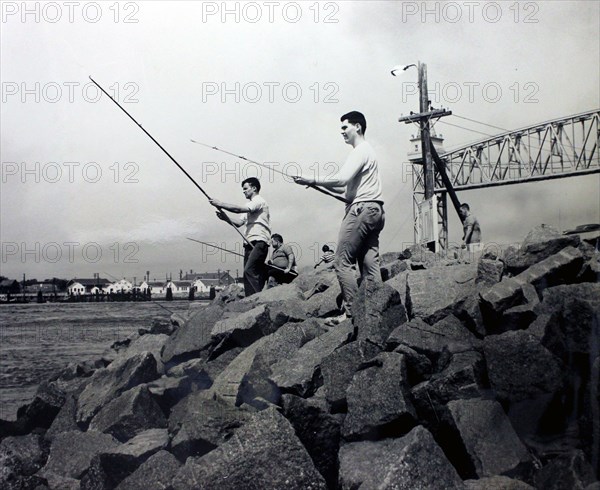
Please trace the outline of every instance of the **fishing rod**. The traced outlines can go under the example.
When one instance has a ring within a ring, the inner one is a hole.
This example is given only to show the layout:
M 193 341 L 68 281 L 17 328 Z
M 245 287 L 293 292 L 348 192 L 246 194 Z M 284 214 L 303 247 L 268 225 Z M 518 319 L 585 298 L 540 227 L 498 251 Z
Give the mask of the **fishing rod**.
M 244 254 L 243 254 L 233 251 L 205 242 L 191 238 L 187 237 L 185 237 L 189 240 L 208 246 L 227 252 L 233 254 L 243 257 L 244 257 Z
M 199 142 L 193 139 L 189 140 L 193 143 L 198 144 L 217 151 L 233 156 L 254 164 L 268 169 L 287 177 L 292 177 L 292 176 L 282 171 L 276 169 L 267 165 L 261 163 L 247 158 L 241 155 L 237 155 L 233 153 L 214 146 Z M 331 193 L 314 184 L 307 184 L 307 186 L 316 190 L 324 194 L 334 198 L 349 205 L 349 201 L 342 197 Z
M 89 75 L 89 79 L 111 100 L 146 134 L 171 160 L 205 196 L 208 200 L 213 200 L 205 191 L 190 175 L 169 153 L 145 128 L 132 116 L 109 94 Z M 225 221 L 232 226 L 248 245 L 252 247 L 252 245 L 249 241 L 239 230 L 230 219 L 228 215 L 223 212 L 221 213 L 226 219 Z

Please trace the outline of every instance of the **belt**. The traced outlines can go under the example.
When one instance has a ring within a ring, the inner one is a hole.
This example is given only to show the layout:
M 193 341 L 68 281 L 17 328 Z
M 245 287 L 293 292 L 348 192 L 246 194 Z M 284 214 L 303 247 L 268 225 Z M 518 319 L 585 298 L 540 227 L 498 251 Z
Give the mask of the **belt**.
M 350 206 L 358 205 L 356 204 L 361 204 L 374 203 L 380 205 L 382 208 L 384 204 L 384 202 L 382 201 L 374 200 L 371 200 L 367 201 L 359 201 L 355 202 Z

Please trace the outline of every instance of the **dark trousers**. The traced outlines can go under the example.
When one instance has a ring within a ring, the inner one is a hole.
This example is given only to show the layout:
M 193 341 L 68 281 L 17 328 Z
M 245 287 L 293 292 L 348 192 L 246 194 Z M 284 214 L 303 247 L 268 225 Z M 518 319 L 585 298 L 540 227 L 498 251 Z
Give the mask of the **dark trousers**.
M 246 298 L 262 290 L 266 281 L 266 268 L 265 263 L 268 253 L 268 243 L 261 241 L 252 241 L 253 249 L 248 244 L 244 245 L 244 286 Z

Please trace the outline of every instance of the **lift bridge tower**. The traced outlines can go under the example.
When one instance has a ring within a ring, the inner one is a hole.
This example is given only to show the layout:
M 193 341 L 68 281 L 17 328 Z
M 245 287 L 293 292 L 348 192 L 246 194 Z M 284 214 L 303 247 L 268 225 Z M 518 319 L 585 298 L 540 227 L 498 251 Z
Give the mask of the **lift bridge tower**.
M 504 132 L 461 147 L 448 152 L 444 152 L 442 135 L 437 136 L 430 125 L 430 121 L 449 115 L 451 111 L 431 108 L 427 95 L 427 81 L 426 66 L 422 63 L 415 65 L 398 66 L 391 71 L 393 75 L 414 66 L 419 69 L 420 113 L 399 117 L 399 122 L 419 124 L 419 133 L 411 138 L 411 151 L 407 155 L 413 171 L 413 209 L 415 242 L 427 245 L 430 249 L 444 251 L 448 249 L 448 216 L 447 201 L 449 197 L 457 213 L 461 204 L 456 193 L 469 190 L 596 174 L 600 173 L 600 108 L 539 123 L 526 127 Z

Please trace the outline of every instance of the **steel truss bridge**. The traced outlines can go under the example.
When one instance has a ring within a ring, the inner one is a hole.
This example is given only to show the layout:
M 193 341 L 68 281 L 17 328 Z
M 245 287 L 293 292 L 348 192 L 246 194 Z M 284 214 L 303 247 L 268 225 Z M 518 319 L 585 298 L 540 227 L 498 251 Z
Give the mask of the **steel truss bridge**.
M 445 165 L 446 172 L 455 191 L 460 191 L 585 175 L 600 172 L 600 109 L 595 110 L 541 123 L 528 127 L 502 133 L 439 155 Z M 447 190 L 442 181 L 441 175 L 436 167 L 434 174 L 434 192 L 437 198 L 438 243 L 442 250 L 446 250 L 448 246 L 448 227 Z M 413 208 L 415 241 L 418 242 L 419 227 L 417 206 L 424 198 L 424 180 L 422 160 L 413 161 Z

